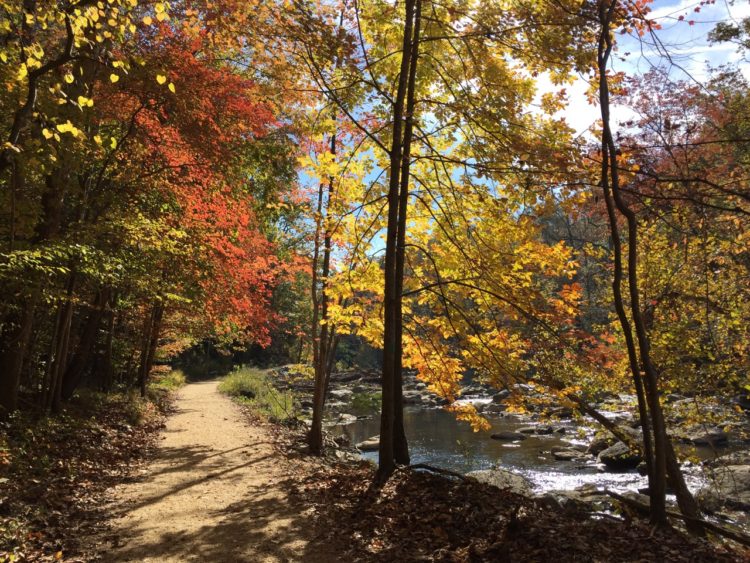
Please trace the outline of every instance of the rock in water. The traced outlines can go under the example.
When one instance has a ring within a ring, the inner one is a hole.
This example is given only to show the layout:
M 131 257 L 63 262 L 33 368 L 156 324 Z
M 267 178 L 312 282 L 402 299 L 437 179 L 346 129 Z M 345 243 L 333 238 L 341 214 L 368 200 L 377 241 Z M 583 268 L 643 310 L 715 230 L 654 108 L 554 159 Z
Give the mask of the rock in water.
M 523 495 L 530 495 L 532 491 L 532 484 L 525 477 L 504 469 L 492 469 L 488 470 L 483 470 L 468 472 L 467 476 L 475 478 L 477 481 L 489 484 L 501 489 L 510 489 L 512 492 Z
M 728 436 L 723 429 L 716 427 L 695 426 L 688 431 L 684 439 L 692 444 L 702 446 L 725 446 L 728 441 Z
M 582 453 L 578 451 L 571 449 L 561 449 L 551 452 L 555 460 L 562 461 L 574 461 L 582 459 L 584 457 Z
M 638 452 L 631 451 L 629 447 L 622 442 L 617 442 L 616 444 L 600 452 L 598 458 L 601 463 L 611 469 L 620 470 L 633 469 L 641 462 L 642 458 Z
M 710 512 L 715 512 L 720 510 L 722 506 L 735 510 L 746 511 L 750 510 L 750 465 L 728 465 L 714 468 L 710 472 L 709 486 L 699 491 L 698 496 L 699 501 L 704 509 Z
M 356 446 L 359 450 L 364 451 L 376 451 L 379 447 L 379 443 L 380 439 L 378 435 L 358 443 Z
M 524 440 L 528 437 L 526 435 L 519 432 L 506 431 L 503 431 L 496 433 L 491 434 L 491 439 L 503 441 L 509 441 Z

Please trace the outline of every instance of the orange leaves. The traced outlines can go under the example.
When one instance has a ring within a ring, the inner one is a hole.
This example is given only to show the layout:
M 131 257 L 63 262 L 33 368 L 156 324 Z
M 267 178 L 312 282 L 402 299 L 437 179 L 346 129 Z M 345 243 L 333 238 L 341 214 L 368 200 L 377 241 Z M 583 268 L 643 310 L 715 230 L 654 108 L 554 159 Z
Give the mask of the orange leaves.
M 471 425 L 473 432 L 485 431 L 489 430 L 491 427 L 488 421 L 478 413 L 473 405 L 469 404 L 454 404 L 446 407 L 446 410 L 454 414 L 457 420 L 467 422 Z

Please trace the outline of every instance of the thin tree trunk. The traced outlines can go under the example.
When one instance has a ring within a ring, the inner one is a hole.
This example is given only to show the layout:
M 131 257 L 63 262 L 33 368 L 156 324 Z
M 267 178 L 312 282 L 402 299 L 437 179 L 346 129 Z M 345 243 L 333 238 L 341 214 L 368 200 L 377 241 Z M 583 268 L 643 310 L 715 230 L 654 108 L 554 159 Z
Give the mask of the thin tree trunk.
M 415 0 L 405 0 L 405 21 L 402 48 L 402 55 L 396 99 L 393 110 L 392 146 L 390 156 L 388 203 L 384 273 L 385 278 L 384 297 L 384 328 L 381 419 L 378 467 L 375 479 L 379 482 L 385 482 L 395 470 L 394 448 L 395 406 L 394 402 L 396 381 L 396 357 L 398 353 L 396 340 L 398 303 L 396 272 L 400 175 L 403 144 L 402 125 L 407 88 L 411 54 L 411 45 Z
M 645 390 L 641 380 L 641 372 L 632 328 L 628 319 L 621 290 L 623 273 L 623 264 L 620 238 L 614 207 L 619 187 L 619 179 L 617 163 L 617 153 L 610 127 L 609 104 L 609 87 L 607 79 L 607 68 L 612 47 L 610 24 L 614 14 L 616 3 L 608 4 L 601 2 L 599 8 L 599 15 L 601 27 L 598 49 L 599 93 L 603 128 L 602 135 L 602 186 L 605 197 L 615 253 L 615 271 L 613 285 L 615 305 L 626 342 L 630 366 L 639 402 L 639 411 L 641 412 L 645 454 L 648 466 L 649 478 L 649 491 L 652 523 L 666 525 L 666 467 L 664 453 L 663 433 L 659 432 L 658 422 L 654 418 L 651 388 Z M 637 233 L 633 231 L 631 221 L 628 219 L 628 273 L 630 282 L 635 274 L 630 268 L 635 265 L 634 254 L 637 250 L 632 243 L 637 241 Z M 646 411 L 646 401 L 652 416 L 651 425 L 648 418 L 642 418 Z M 650 447 L 650 432 L 653 427 L 653 446 Z M 636 305 L 631 302 L 631 314 Z M 630 284 L 631 297 L 634 289 Z M 611 173 L 611 180 L 607 173 Z
M 667 520 L 665 497 L 667 472 L 678 495 L 678 503 L 685 516 L 697 518 L 699 514 L 697 504 L 687 488 L 672 445 L 666 431 L 666 423 L 661 405 L 657 371 L 650 356 L 650 341 L 641 309 L 638 273 L 638 226 L 636 214 L 623 199 L 620 190 L 617 150 L 609 122 L 609 90 L 606 76 L 607 66 L 612 47 L 610 25 L 616 5 L 615 1 L 609 6 L 602 2 L 599 8 L 601 31 L 598 53 L 598 67 L 600 78 L 600 98 L 603 127 L 602 137 L 603 171 L 602 180 L 611 228 L 616 250 L 616 271 L 615 298 L 617 311 L 626 339 L 631 368 L 638 396 L 644 434 L 644 444 L 648 450 L 648 421 L 642 417 L 646 411 L 650 412 L 653 435 L 653 458 L 646 456 L 649 463 L 649 491 L 652 523 L 665 526 Z M 627 221 L 628 245 L 628 283 L 633 327 L 628 323 L 624 308 L 624 301 L 619 290 L 622 277 L 622 263 L 617 222 L 612 203 Z M 633 340 L 633 329 L 645 375 L 642 382 Z M 691 522 L 690 529 L 696 533 L 704 532 L 699 525 Z M 606 169 L 608 163 L 611 176 L 611 186 L 607 183 Z
M 112 386 L 114 377 L 113 354 L 113 346 L 115 327 L 115 306 L 116 296 L 112 295 L 110 299 L 109 309 L 107 313 L 107 334 L 104 351 L 102 371 L 101 375 L 102 379 L 101 388 L 105 391 L 109 391 Z
M 104 308 L 108 300 L 107 290 L 102 288 L 97 294 L 93 307 L 84 326 L 76 351 L 64 372 L 62 384 L 62 398 L 66 400 L 70 398 L 80 383 L 86 369 L 90 366 L 96 344 L 99 331 L 104 313 Z
M 144 331 L 144 347 L 141 357 L 141 364 L 139 372 L 139 384 L 141 397 L 146 397 L 149 375 L 152 368 L 160 332 L 164 306 L 163 301 L 159 300 L 154 304 L 147 321 L 147 325 Z
M 416 100 L 415 102 L 416 73 L 418 57 L 421 17 L 421 0 L 416 0 L 414 29 L 412 38 L 408 80 L 402 161 L 401 165 L 396 263 L 396 294 L 395 345 L 396 349 L 394 375 L 394 457 L 396 463 L 406 465 L 410 464 L 410 458 L 403 417 L 403 367 L 402 363 L 403 349 L 403 285 L 404 277 L 407 221 L 411 156 L 411 148 Z
M 321 455 L 323 451 L 323 443 L 322 422 L 329 377 L 329 368 L 330 340 L 333 336 L 328 317 L 328 279 L 330 275 L 330 268 L 332 237 L 331 228 L 328 220 L 330 215 L 330 207 L 334 191 L 334 179 L 330 176 L 328 183 L 327 203 L 324 207 L 324 197 L 322 183 L 319 189 L 318 210 L 314 264 L 314 295 L 317 295 L 317 259 L 319 255 L 319 224 L 324 224 L 323 259 L 321 272 L 322 280 L 322 285 L 319 299 L 314 299 L 315 306 L 313 331 L 315 380 L 314 384 L 313 411 L 311 428 L 308 437 L 308 442 L 311 452 L 316 455 Z M 330 150 L 332 155 L 336 155 L 336 133 L 331 136 Z M 320 311 L 321 326 L 318 322 L 318 304 Z M 322 215 L 325 206 L 325 217 Z
M 18 407 L 18 395 L 21 377 L 21 373 L 32 330 L 36 297 L 32 296 L 27 303 L 23 304 L 20 316 L 16 320 L 16 324 L 3 339 L 4 343 L 3 349 L 0 355 L 0 417 L 4 418 Z
M 144 323 L 142 333 L 139 367 L 138 368 L 138 385 L 141 395 L 145 397 L 147 384 L 147 369 L 151 338 L 151 334 L 153 329 L 155 308 L 152 307 L 144 318 Z
M 63 321 L 59 340 L 60 344 L 55 364 L 54 375 L 54 386 L 52 390 L 51 412 L 56 414 L 60 412 L 62 404 L 62 389 L 64 370 L 67 363 L 69 348 L 71 328 L 74 308 L 72 298 L 72 290 L 73 284 L 71 284 L 71 288 L 68 295 L 68 300 L 65 305 L 62 321 Z

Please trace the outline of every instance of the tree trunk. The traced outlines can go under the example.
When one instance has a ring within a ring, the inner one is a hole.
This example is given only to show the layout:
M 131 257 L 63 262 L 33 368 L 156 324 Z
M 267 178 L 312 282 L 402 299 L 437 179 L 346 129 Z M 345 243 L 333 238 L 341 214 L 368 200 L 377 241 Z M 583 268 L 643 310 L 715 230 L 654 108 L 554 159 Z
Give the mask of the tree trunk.
M 147 321 L 148 325 L 144 333 L 144 342 L 145 346 L 141 358 L 141 364 L 139 372 L 139 384 L 141 397 L 146 397 L 147 387 L 149 376 L 152 369 L 156 350 L 157 349 L 163 315 L 164 305 L 162 300 L 158 300 L 154 305 Z
M 3 338 L 3 349 L 0 353 L 0 418 L 4 418 L 18 408 L 18 395 L 21 377 L 21 372 L 32 330 L 36 297 L 32 297 L 28 302 L 22 305 L 20 314 L 15 320 L 11 329 Z
M 109 391 L 112 386 L 114 378 L 113 353 L 113 344 L 115 328 L 115 313 L 114 309 L 116 297 L 113 295 L 110 300 L 110 305 L 107 314 L 107 336 L 106 338 L 101 373 L 102 380 L 101 385 L 102 390 Z
M 657 370 L 652 361 L 650 353 L 650 341 L 641 309 L 638 273 L 638 224 L 636 214 L 622 197 L 620 189 L 617 149 L 610 126 L 609 113 L 609 90 L 606 71 L 613 44 L 610 29 L 616 3 L 608 5 L 602 2 L 598 8 L 601 27 L 598 50 L 599 92 L 603 126 L 602 135 L 602 183 L 615 250 L 615 281 L 613 285 L 616 309 L 626 340 L 630 365 L 636 388 L 649 470 L 649 485 L 651 520 L 654 524 L 663 525 L 667 524 L 666 499 L 667 471 L 678 493 L 679 506 L 685 516 L 698 517 L 697 505 L 685 484 L 675 453 L 666 431 L 666 424 L 660 401 Z M 627 221 L 628 251 L 627 269 L 632 327 L 628 321 L 621 291 L 623 267 L 618 227 L 614 207 Z M 698 532 L 698 526 L 692 524 L 690 530 Z M 648 444 L 653 431 L 653 445 Z M 611 176 L 611 184 L 608 180 L 607 167 Z M 648 411 L 651 423 L 645 416 Z
M 324 197 L 322 185 L 319 189 L 318 210 L 313 270 L 313 301 L 315 309 L 313 316 L 313 335 L 315 379 L 314 388 L 312 424 L 308 437 L 308 442 L 311 452 L 316 455 L 321 455 L 323 451 L 323 443 L 322 422 L 329 377 L 329 356 L 332 352 L 331 347 L 331 341 L 334 335 L 329 323 L 328 314 L 328 279 L 330 275 L 330 267 L 332 236 L 329 220 L 330 216 L 330 207 L 334 190 L 334 179 L 330 177 L 328 183 L 327 205 L 323 203 Z M 317 296 L 317 276 L 319 249 L 319 235 L 321 222 L 324 226 L 324 237 L 323 260 L 321 274 L 323 280 L 319 300 Z M 336 135 L 332 134 L 330 148 L 332 154 L 336 155 Z M 318 325 L 318 304 L 320 312 L 320 320 L 324 324 Z M 325 206 L 325 217 L 322 215 Z
M 396 350 L 394 374 L 394 456 L 396 463 L 406 465 L 410 464 L 410 458 L 403 420 L 403 368 L 402 364 L 403 346 L 403 285 L 404 277 L 407 221 L 411 156 L 411 146 L 416 102 L 415 97 L 415 88 L 421 20 L 421 0 L 416 0 L 413 35 L 410 48 L 411 52 L 409 69 L 402 159 L 400 177 L 400 184 L 396 263 L 396 299 L 395 346 Z
M 104 315 L 104 308 L 108 300 L 107 290 L 103 289 L 99 291 L 92 309 L 84 326 L 76 351 L 64 372 L 62 384 L 62 397 L 65 401 L 70 398 L 80 383 L 84 373 L 91 363 L 102 319 Z
M 405 22 L 402 49 L 402 57 L 396 98 L 393 109 L 392 145 L 390 155 L 388 202 L 388 218 L 387 222 L 384 273 L 385 280 L 384 295 L 384 328 L 381 417 L 378 468 L 375 479 L 379 482 L 385 482 L 395 470 L 395 446 L 394 442 L 396 381 L 396 357 L 400 352 L 397 348 L 398 289 L 396 275 L 400 177 L 400 170 L 402 165 L 403 145 L 402 124 L 410 69 L 411 47 L 415 0 L 405 0 Z

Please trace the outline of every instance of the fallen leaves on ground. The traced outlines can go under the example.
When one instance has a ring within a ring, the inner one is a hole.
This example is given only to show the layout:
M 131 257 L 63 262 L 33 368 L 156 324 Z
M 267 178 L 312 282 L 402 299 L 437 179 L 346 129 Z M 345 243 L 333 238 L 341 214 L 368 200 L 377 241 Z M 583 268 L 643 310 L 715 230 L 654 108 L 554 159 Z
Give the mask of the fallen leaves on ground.
M 646 561 L 701 562 L 746 561 L 747 557 L 702 540 L 689 537 L 674 529 L 656 530 L 643 520 L 625 520 L 605 515 L 593 516 L 586 512 L 570 512 L 472 480 L 461 480 L 409 469 L 398 470 L 382 489 L 373 488 L 373 468 L 367 464 L 351 465 L 341 464 L 319 471 L 303 480 L 296 494 L 315 504 L 316 524 L 322 532 L 316 541 L 325 546 L 333 542 L 343 547 L 342 561 L 426 561 L 471 562 L 497 561 L 622 562 Z
M 61 415 L 33 420 L 30 416 L 14 419 L 0 428 L 0 443 L 5 454 L 0 469 L 0 561 L 82 561 L 88 559 L 85 549 L 85 540 L 108 525 L 104 506 L 108 489 L 128 479 L 153 446 L 157 430 L 163 426 L 163 411 L 169 407 L 166 400 L 158 410 L 152 403 L 140 403 L 135 422 L 132 397 L 114 395 L 74 403 Z

